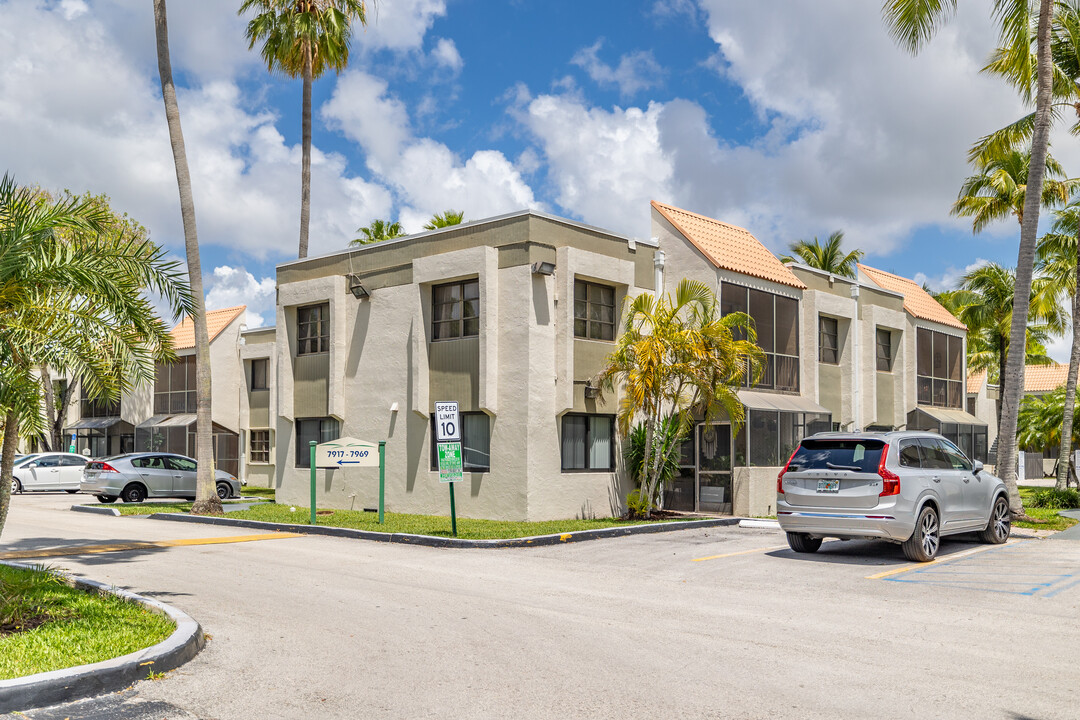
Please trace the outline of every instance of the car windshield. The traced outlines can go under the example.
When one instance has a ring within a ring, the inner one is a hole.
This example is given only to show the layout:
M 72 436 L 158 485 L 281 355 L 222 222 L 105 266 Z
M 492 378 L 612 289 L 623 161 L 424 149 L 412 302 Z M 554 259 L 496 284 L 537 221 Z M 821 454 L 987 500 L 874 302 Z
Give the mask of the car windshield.
M 803 441 L 788 465 L 788 471 L 823 470 L 845 470 L 871 473 L 876 472 L 880 462 L 884 442 L 880 440 L 858 440 L 808 439 Z

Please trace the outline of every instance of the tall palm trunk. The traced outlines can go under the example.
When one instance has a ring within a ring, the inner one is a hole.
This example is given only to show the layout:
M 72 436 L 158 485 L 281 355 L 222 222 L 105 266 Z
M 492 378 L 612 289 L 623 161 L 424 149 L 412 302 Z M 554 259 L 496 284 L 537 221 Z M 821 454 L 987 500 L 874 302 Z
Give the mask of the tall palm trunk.
M 5 419 L 2 449 L 0 453 L 0 533 L 5 525 L 9 509 L 13 467 L 18 440 L 18 418 L 14 411 L 9 411 Z
M 1037 40 L 1037 90 L 1035 119 L 1017 265 L 1010 342 L 1010 347 L 1019 350 L 1009 354 L 1002 384 L 1002 407 L 998 441 L 998 470 L 1008 489 L 1010 498 L 1010 508 L 1014 517 L 1024 515 L 1023 505 L 1018 492 L 1016 431 L 1019 406 L 1023 394 L 1026 333 L 1043 181 L 1051 121 L 1052 64 L 1050 35 L 1053 10 L 1052 0 L 1040 0 Z
M 43 390 L 46 417 L 49 422 L 49 431 L 47 435 L 43 435 L 45 449 L 49 451 L 62 451 L 61 441 L 54 430 L 55 422 L 55 395 L 50 372 L 47 365 L 40 365 L 40 378 Z
M 1007 355 L 1008 355 L 1007 346 L 1004 337 L 999 336 L 998 341 L 998 385 L 999 395 L 996 410 L 996 414 L 997 426 L 1000 432 L 1002 412 L 1002 402 Z M 998 445 L 1000 454 L 1000 444 Z
M 312 76 L 311 53 L 310 46 L 305 53 L 303 70 L 302 111 L 302 188 L 299 248 L 298 258 L 306 258 L 308 253 L 309 239 L 310 198 L 311 138 L 311 112 Z
M 1056 482 L 1057 489 L 1062 490 L 1067 487 L 1072 447 L 1071 443 L 1075 403 L 1078 369 L 1080 369 L 1080 246 L 1078 246 L 1076 273 L 1076 283 L 1073 294 L 1072 333 L 1072 342 L 1063 411 L 1062 433 Z
M 159 72 L 179 191 L 191 293 L 196 307 L 192 318 L 195 334 L 197 394 L 196 457 L 198 465 L 196 491 L 196 501 L 192 508 L 193 514 L 222 514 L 222 506 L 216 492 L 215 474 L 213 461 L 209 338 L 206 321 L 200 257 L 191 184 L 177 101 L 172 77 L 165 0 L 154 0 L 156 39 Z

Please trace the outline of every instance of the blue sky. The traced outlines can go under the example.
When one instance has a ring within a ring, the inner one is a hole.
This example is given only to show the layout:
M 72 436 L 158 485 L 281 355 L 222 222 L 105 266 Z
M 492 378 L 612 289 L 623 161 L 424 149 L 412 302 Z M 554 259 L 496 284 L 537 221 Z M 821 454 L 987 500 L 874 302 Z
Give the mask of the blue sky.
M 869 264 L 944 287 L 980 260 L 1014 265 L 1018 227 L 1009 222 L 977 236 L 947 212 L 968 169 L 963 156 L 973 139 L 1015 118 L 1023 108 L 1008 87 L 976 72 L 996 41 L 984 7 L 972 3 L 915 59 L 895 48 L 881 26 L 878 3 L 719 0 L 567 1 L 383 0 L 355 34 L 350 70 L 315 84 L 312 254 L 344 248 L 359 226 L 379 217 L 399 220 L 413 232 L 434 212 L 456 207 L 471 220 L 529 206 L 644 238 L 649 234 L 648 200 L 657 199 L 746 227 L 775 252 L 794 240 L 844 230 L 849 246 L 866 249 Z M 182 253 L 178 204 L 156 71 L 151 3 L 146 0 L 0 0 L 0 157 L 21 182 L 110 194 L 115 205 L 149 226 L 155 240 Z M 173 65 L 177 74 L 211 308 L 246 302 L 252 323 L 272 322 L 274 264 L 295 258 L 299 199 L 300 82 L 269 76 L 256 53 L 248 52 L 235 2 L 174 0 L 169 7 Z M 1080 168 L 1080 154 L 1062 137 L 1053 150 L 1067 168 Z

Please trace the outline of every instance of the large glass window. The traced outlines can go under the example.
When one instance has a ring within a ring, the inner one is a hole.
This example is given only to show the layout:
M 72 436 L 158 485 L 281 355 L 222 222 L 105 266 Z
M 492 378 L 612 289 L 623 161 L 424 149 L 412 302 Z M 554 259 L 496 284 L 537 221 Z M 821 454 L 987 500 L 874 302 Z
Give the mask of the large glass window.
M 197 395 L 196 362 L 194 356 L 185 356 L 172 363 L 156 363 L 156 369 L 154 395 L 154 415 L 189 414 L 197 412 Z
M 562 421 L 562 471 L 580 470 L 605 471 L 614 469 L 614 418 L 610 415 L 564 415 Z
M 613 287 L 576 279 L 574 290 L 575 294 L 574 311 L 574 337 L 611 341 L 615 338 L 615 291 Z
M 890 330 L 879 328 L 876 329 L 876 362 L 878 371 L 888 372 L 892 370 L 893 357 L 892 334 Z
M 116 417 L 120 415 L 120 402 L 107 400 L 93 399 L 88 395 L 85 383 L 80 383 L 81 387 L 80 405 L 81 417 L 86 418 Z
M 250 444 L 249 456 L 252 463 L 269 463 L 270 459 L 270 430 L 252 430 L 249 432 Z
M 310 442 L 323 443 L 340 438 L 340 424 L 335 418 L 320 418 L 296 419 L 296 468 L 310 468 Z
M 329 352 L 329 336 L 330 332 L 329 319 L 329 303 L 320 304 L 297 308 L 298 348 L 298 355 L 314 354 Z
M 438 285 L 433 288 L 432 303 L 432 339 L 437 340 L 479 336 L 480 323 L 479 282 L 475 279 Z
M 463 471 L 486 472 L 490 470 L 490 419 L 488 415 L 482 412 L 465 412 L 460 414 Z M 431 444 L 431 470 L 438 470 L 437 442 L 435 432 L 435 419 L 433 415 L 430 426 Z
M 839 364 L 838 324 L 838 319 L 823 316 L 819 316 L 819 362 L 831 364 Z
M 757 344 L 765 354 L 765 370 L 756 387 L 792 392 L 799 391 L 798 302 L 794 299 L 726 282 L 721 285 L 720 302 L 722 315 L 740 312 L 748 314 L 753 321 L 757 336 Z
M 735 466 L 774 467 L 783 465 L 790 457 L 804 437 L 830 430 L 831 416 L 827 414 L 782 412 L 750 408 L 746 420 L 735 437 Z
M 962 378 L 963 374 L 963 339 L 921 328 L 917 332 L 917 400 L 918 404 L 946 407 L 962 408 L 964 395 Z

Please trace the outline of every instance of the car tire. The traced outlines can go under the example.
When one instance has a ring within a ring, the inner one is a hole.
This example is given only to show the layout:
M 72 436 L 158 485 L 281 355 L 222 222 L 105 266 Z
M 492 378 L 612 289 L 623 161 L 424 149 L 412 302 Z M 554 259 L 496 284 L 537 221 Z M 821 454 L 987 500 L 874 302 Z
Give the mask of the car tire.
M 216 486 L 216 491 L 218 496 L 220 500 L 224 500 L 230 498 L 232 493 L 229 485 L 223 482 L 219 482 Z
M 999 495 L 994 501 L 987 527 L 978 533 L 980 541 L 990 544 L 1004 544 L 1008 539 L 1011 532 L 1011 512 L 1008 501 L 1005 497 Z
M 805 533 L 799 533 L 789 532 L 786 533 L 788 544 L 793 551 L 800 553 L 814 553 L 819 549 L 822 543 L 822 538 L 813 538 Z
M 21 483 L 14 477 L 11 482 L 11 494 L 21 493 L 22 491 Z
M 115 502 L 118 498 L 115 496 L 101 495 L 97 495 L 96 499 L 101 503 L 109 504 Z
M 940 524 L 937 512 L 933 506 L 927 505 L 920 512 L 913 533 L 902 545 L 903 552 L 908 559 L 917 562 L 928 562 L 933 560 L 937 553 L 940 546 Z
M 70 494 L 75 494 L 79 492 L 78 490 L 72 489 L 67 489 L 66 492 Z
M 140 484 L 131 484 L 124 488 L 121 495 L 122 498 L 125 503 L 142 503 L 146 498 L 146 491 Z

